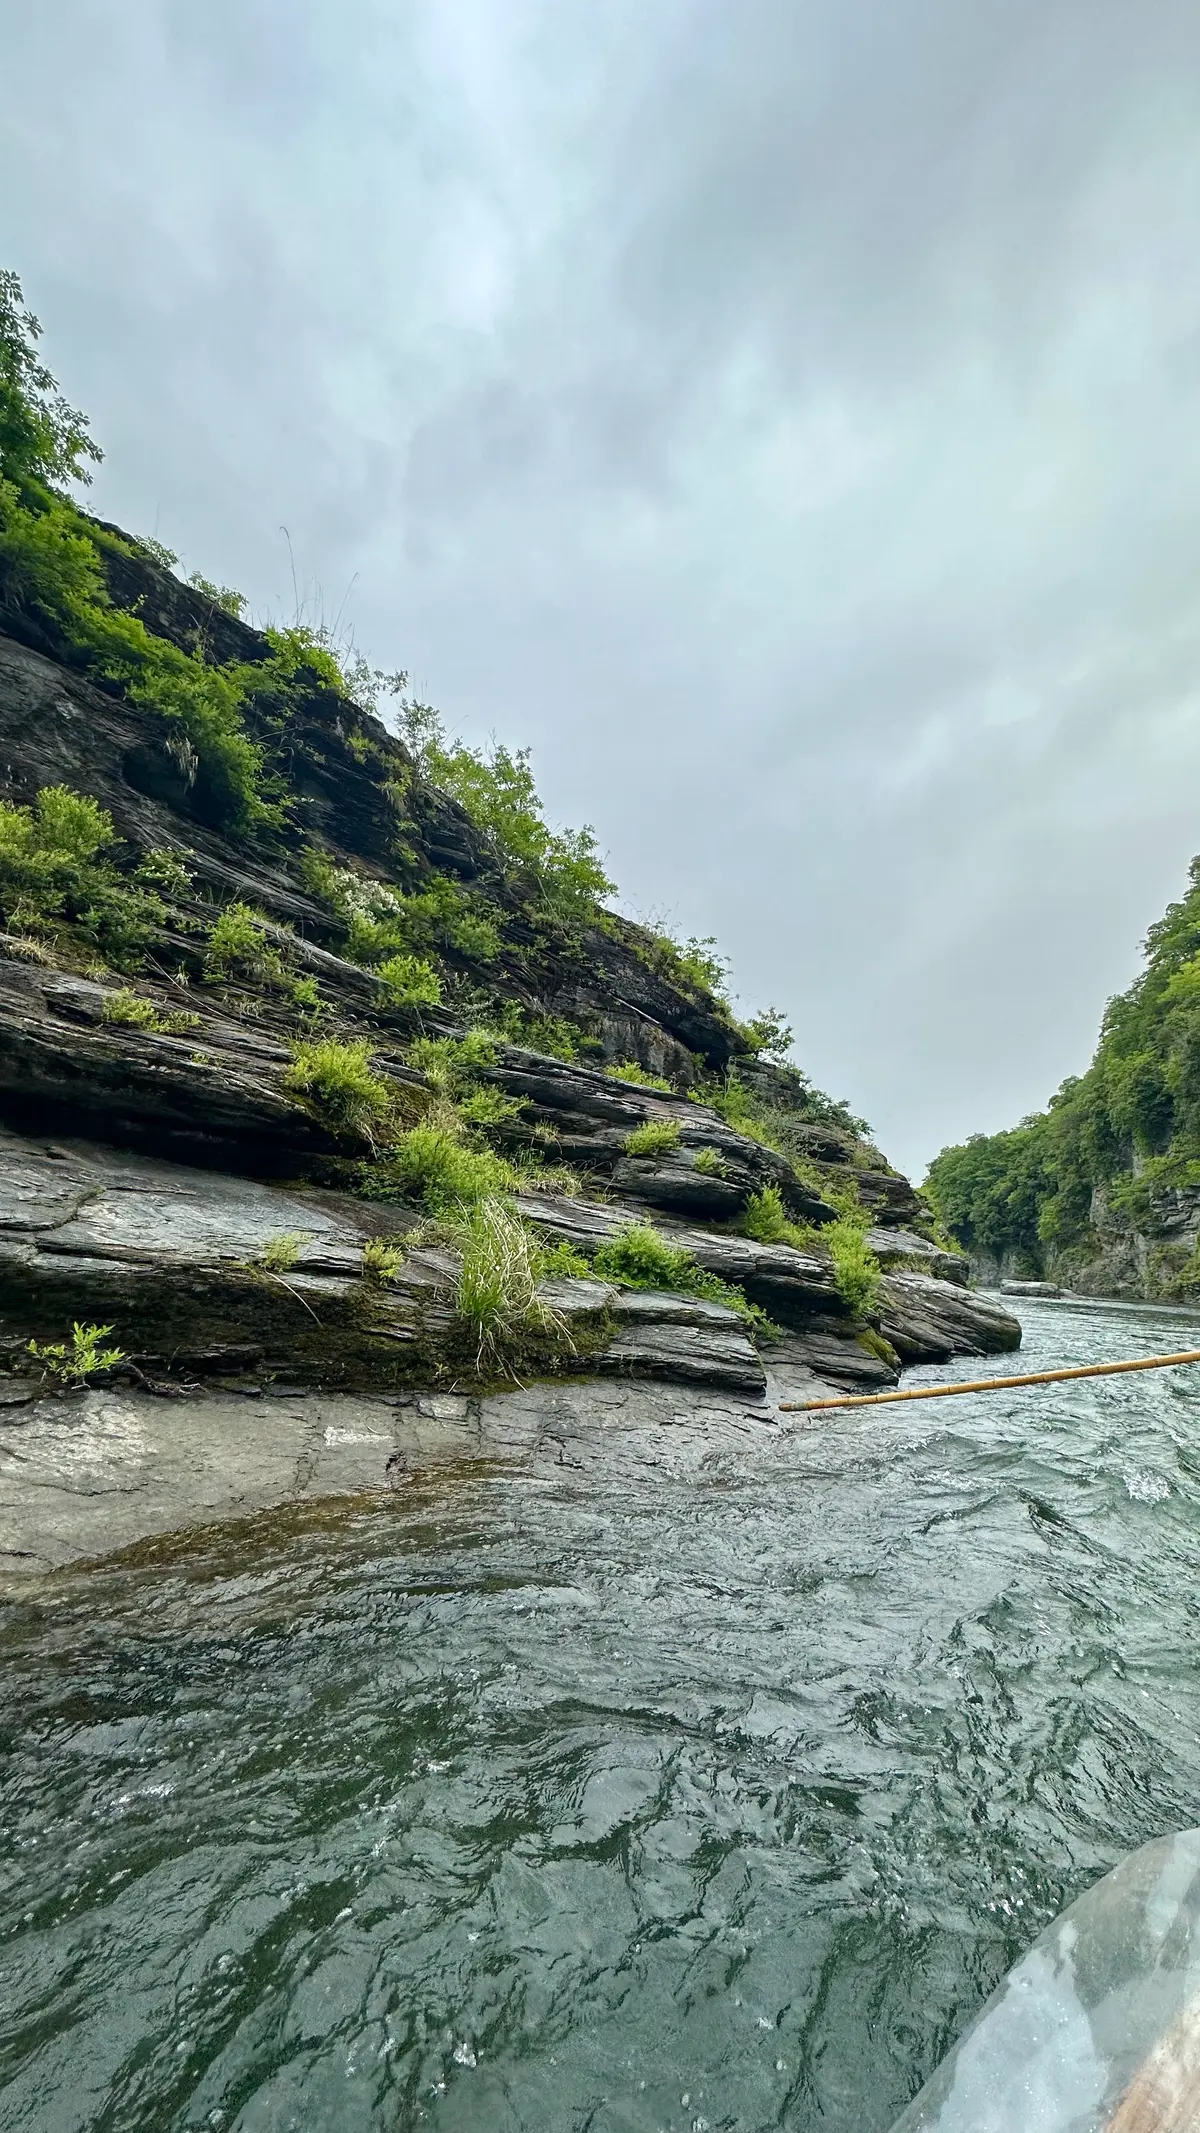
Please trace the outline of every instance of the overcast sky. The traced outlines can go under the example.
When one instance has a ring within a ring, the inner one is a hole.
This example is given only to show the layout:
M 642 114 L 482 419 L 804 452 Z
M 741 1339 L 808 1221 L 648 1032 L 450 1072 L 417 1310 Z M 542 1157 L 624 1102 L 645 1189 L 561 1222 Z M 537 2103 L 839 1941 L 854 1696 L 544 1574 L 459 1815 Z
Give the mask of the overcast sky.
M 1200 849 L 1200 8 L 1186 0 L 447 0 L 0 0 L 7 93 L 0 145 L 0 250 L 44 321 L 46 355 L 106 450 L 94 504 L 285 621 L 296 611 L 285 526 L 308 619 L 344 617 L 374 662 L 403 668 L 464 738 L 530 743 L 551 816 L 595 823 L 628 910 L 722 942 L 744 1007 L 783 1006 L 806 1069 L 868 1116 L 891 1157 L 917 1173 L 942 1143 L 1012 1123 L 1088 1060 L 1106 997 L 1135 975 L 1138 943 Z

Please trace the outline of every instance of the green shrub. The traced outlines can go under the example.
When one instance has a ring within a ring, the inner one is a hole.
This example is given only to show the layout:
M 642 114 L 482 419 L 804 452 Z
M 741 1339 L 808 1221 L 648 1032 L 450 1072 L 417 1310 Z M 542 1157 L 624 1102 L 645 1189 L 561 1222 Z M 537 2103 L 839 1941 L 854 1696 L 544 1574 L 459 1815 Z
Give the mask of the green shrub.
M 624 1144 L 625 1152 L 630 1156 L 652 1158 L 667 1153 L 680 1145 L 681 1129 L 677 1120 L 648 1120 L 627 1135 Z
M 727 1173 L 727 1165 L 718 1151 L 710 1147 L 704 1147 L 695 1156 L 694 1167 L 698 1173 L 709 1176 L 724 1177 Z
M 312 975 L 290 978 L 287 985 L 287 991 L 292 1003 L 304 1018 L 317 1018 L 325 1012 L 325 1003 L 322 998 L 317 980 Z
M 396 954 L 386 959 L 375 971 L 388 1006 L 439 1006 L 442 998 L 442 985 L 439 975 L 427 960 L 410 954 Z
M 111 1325 L 85 1325 L 75 1321 L 71 1342 L 43 1344 L 31 1339 L 27 1344 L 27 1354 L 42 1365 L 43 1374 L 64 1387 L 84 1384 L 92 1375 L 110 1370 L 126 1359 L 120 1347 L 101 1347 L 102 1343 L 113 1330 Z
M 0 475 L 12 483 L 31 482 L 53 488 L 71 481 L 89 482 L 88 460 L 98 462 L 103 455 L 88 434 L 87 419 L 64 401 L 50 372 L 38 359 L 36 346 L 41 334 L 40 322 L 25 306 L 21 282 L 12 270 L 0 271 Z
M 364 1243 L 362 1253 L 363 1279 L 383 1282 L 391 1282 L 397 1279 L 405 1257 L 402 1247 L 383 1239 L 373 1238 Z
M 103 1023 L 138 1028 L 154 1034 L 182 1035 L 200 1026 L 201 1017 L 194 1012 L 178 1010 L 162 1014 L 153 1001 L 126 987 L 106 995 L 102 1005 L 101 1014 Z
M 549 1278 L 589 1278 L 593 1270 L 588 1259 L 567 1241 L 561 1241 L 551 1246 L 542 1246 L 540 1253 L 540 1266 L 542 1274 Z
M 0 800 L 0 911 L 11 930 L 56 933 L 60 923 L 81 940 L 96 945 L 114 964 L 127 965 L 138 957 L 167 917 L 167 906 L 155 891 L 123 876 L 104 851 L 116 841 L 112 817 L 91 798 L 60 786 L 42 787 L 30 807 Z
M 672 1084 L 664 1077 L 656 1075 L 635 1062 L 624 1061 L 606 1066 L 605 1072 L 608 1077 L 627 1083 L 672 1094 Z
M 384 1134 L 395 1116 L 395 1100 L 391 1085 L 371 1070 L 372 1049 L 368 1039 L 346 1042 L 328 1039 L 294 1046 L 292 1063 L 284 1077 L 284 1086 L 306 1100 L 312 1109 L 339 1132 L 354 1133 L 372 1141 Z
M 224 981 L 236 976 L 255 981 L 279 980 L 283 974 L 282 960 L 278 951 L 267 938 L 265 929 L 270 922 L 265 915 L 239 900 L 222 908 L 211 928 L 204 958 L 205 972 L 210 979 Z
M 867 1318 L 877 1307 L 880 1293 L 881 1271 L 877 1257 L 867 1242 L 864 1224 L 844 1215 L 821 1231 L 821 1240 L 830 1254 L 839 1291 L 848 1307 L 856 1316 Z
M 186 582 L 191 588 L 198 591 L 232 617 L 239 618 L 245 613 L 247 603 L 243 595 L 232 589 L 220 586 L 207 578 L 198 571 L 193 571 Z
M 267 1270 L 276 1273 L 288 1272 L 296 1263 L 302 1243 L 307 1241 L 308 1233 L 304 1232 L 276 1233 L 268 1239 L 259 1256 L 259 1264 Z
M 135 870 L 134 879 L 137 883 L 154 888 L 170 898 L 184 898 L 190 893 L 194 879 L 193 872 L 175 851 L 162 848 L 154 848 L 144 853 Z
M 477 962 L 494 961 L 501 949 L 497 910 L 447 876 L 434 874 L 418 892 L 409 894 L 392 884 L 336 864 L 324 853 L 309 850 L 300 862 L 305 885 L 340 917 L 347 928 L 345 954 L 366 966 L 378 965 L 394 957 L 450 948 Z
M 494 1065 L 498 1055 L 496 1039 L 490 1031 L 477 1027 L 469 1030 L 463 1038 L 420 1038 L 408 1047 L 408 1063 L 436 1087 L 450 1094 L 457 1094 L 471 1086 L 476 1070 Z
M 763 1311 L 747 1299 L 741 1290 L 698 1266 L 685 1247 L 674 1246 L 649 1224 L 635 1224 L 602 1243 L 594 1257 L 595 1274 L 622 1286 L 680 1292 L 729 1307 L 761 1336 L 774 1336 L 776 1331 Z
M 455 1295 L 456 1312 L 475 1342 L 477 1367 L 516 1361 L 532 1336 L 566 1343 L 566 1321 L 537 1294 L 544 1261 L 525 1224 L 500 1197 L 486 1197 L 455 1215 L 447 1225 L 448 1236 L 463 1258 Z
M 471 1091 L 458 1101 L 459 1115 L 468 1125 L 485 1130 L 499 1128 L 518 1118 L 525 1107 L 523 1101 L 507 1098 L 498 1089 L 482 1087 Z
M 615 889 L 602 866 L 593 830 L 553 832 L 546 823 L 530 765 L 529 752 L 494 744 L 489 754 L 448 740 L 440 716 L 431 707 L 403 699 L 399 707 L 402 735 L 426 777 L 456 798 L 488 841 L 500 865 L 533 875 L 541 902 L 555 915 L 575 923 L 592 915 L 600 900 Z
M 684 1248 L 671 1245 L 663 1235 L 649 1224 L 634 1224 L 604 1242 L 598 1249 L 594 1261 L 595 1271 L 603 1277 L 626 1286 L 649 1289 L 687 1290 L 698 1270 L 691 1254 Z
M 810 1253 L 826 1234 L 813 1226 L 795 1223 L 787 1216 L 779 1187 L 768 1185 L 750 1196 L 743 1216 L 743 1227 L 748 1236 L 763 1244 L 780 1243 Z
M 491 1150 L 472 1148 L 453 1131 L 436 1124 L 419 1124 L 401 1136 L 372 1181 L 371 1189 L 380 1197 L 405 1197 L 421 1203 L 430 1213 L 438 1214 L 473 1205 L 511 1190 L 516 1180 L 512 1167 Z

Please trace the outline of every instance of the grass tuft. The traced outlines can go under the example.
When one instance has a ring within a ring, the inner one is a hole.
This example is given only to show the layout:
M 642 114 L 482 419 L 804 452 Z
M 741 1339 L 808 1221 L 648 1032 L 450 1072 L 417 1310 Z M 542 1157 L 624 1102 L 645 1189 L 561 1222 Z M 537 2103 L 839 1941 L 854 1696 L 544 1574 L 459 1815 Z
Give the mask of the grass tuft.
M 366 1241 L 363 1246 L 362 1257 L 363 1278 L 379 1282 L 391 1282 L 397 1279 L 405 1257 L 402 1247 L 381 1238 L 374 1238 Z
M 455 1295 L 455 1311 L 474 1339 L 476 1367 L 514 1365 L 532 1337 L 570 1346 L 565 1319 L 537 1293 L 545 1261 L 525 1224 L 504 1201 L 490 1196 L 463 1210 L 446 1225 L 448 1237 L 463 1259 Z
M 391 1085 L 372 1071 L 370 1042 L 365 1039 L 349 1042 L 328 1039 L 295 1045 L 292 1063 L 284 1077 L 285 1087 L 306 1100 L 312 1109 L 339 1132 L 357 1134 L 375 1144 L 393 1120 L 395 1105 Z
M 653 1158 L 669 1152 L 679 1146 L 681 1138 L 681 1128 L 677 1120 L 648 1120 L 628 1134 L 624 1143 L 625 1152 L 630 1156 Z

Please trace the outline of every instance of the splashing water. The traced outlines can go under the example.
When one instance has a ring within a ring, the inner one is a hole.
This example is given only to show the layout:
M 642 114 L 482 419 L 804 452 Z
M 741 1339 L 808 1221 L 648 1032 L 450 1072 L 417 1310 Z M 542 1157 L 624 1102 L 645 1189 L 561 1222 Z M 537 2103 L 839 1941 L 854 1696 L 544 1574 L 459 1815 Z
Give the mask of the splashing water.
M 163 2133 L 212 2127 L 234 2133 L 380 2133 L 424 2125 L 451 2133 L 755 2133 L 773 2127 L 868 2133 L 887 2128 L 1003 1972 L 1060 1907 L 1144 1839 L 1200 1818 L 1200 1374 L 1183 1371 L 824 1416 L 701 1469 L 701 1482 L 613 1460 L 613 1472 L 444 1470 L 383 1504 L 340 1504 L 211 1532 L 53 1581 L 0 1617 L 0 2125 L 6 2133 Z M 1147 1309 L 1024 1305 L 1029 1369 L 1193 1343 L 1190 1321 Z

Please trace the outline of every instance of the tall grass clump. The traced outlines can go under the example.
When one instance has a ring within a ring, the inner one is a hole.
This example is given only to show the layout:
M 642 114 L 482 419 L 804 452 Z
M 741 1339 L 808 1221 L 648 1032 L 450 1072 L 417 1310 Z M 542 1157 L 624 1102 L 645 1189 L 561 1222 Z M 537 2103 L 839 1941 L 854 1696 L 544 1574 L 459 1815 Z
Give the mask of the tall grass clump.
M 510 1206 L 498 1197 L 488 1197 L 461 1211 L 444 1225 L 449 1239 L 462 1258 L 455 1294 L 455 1312 L 474 1342 L 476 1367 L 514 1365 L 531 1340 L 568 1344 L 566 1321 L 537 1291 L 544 1259 L 528 1230 Z

